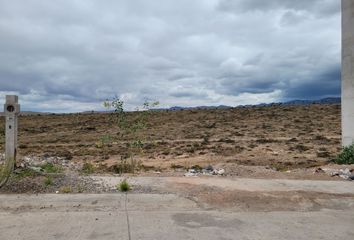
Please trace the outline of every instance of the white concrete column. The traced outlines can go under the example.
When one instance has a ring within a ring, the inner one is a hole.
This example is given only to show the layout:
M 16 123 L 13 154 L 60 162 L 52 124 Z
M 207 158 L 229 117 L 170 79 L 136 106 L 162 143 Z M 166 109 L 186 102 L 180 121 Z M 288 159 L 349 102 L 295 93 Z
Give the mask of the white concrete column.
M 18 97 L 14 95 L 7 95 L 6 98 L 6 102 L 4 106 L 4 110 L 6 119 L 6 128 L 5 132 L 6 146 L 6 151 L 5 153 L 6 159 L 11 159 L 9 158 L 16 159 L 17 141 L 18 131 L 17 126 L 18 122 L 17 120 L 18 114 L 20 111 L 20 107 L 18 103 Z
M 342 104 L 342 142 L 344 146 L 348 146 L 354 142 L 354 0 L 342 0 Z
M 4 105 L 4 111 L 6 120 L 5 125 L 5 137 L 6 141 L 5 146 L 6 144 L 5 155 L 5 165 L 1 168 L 0 177 L 0 187 L 4 185 L 7 181 L 14 168 L 16 160 L 17 147 L 18 127 L 18 122 L 17 118 L 20 111 L 20 106 L 18 103 L 18 97 L 14 95 L 7 95 L 6 98 L 6 102 Z

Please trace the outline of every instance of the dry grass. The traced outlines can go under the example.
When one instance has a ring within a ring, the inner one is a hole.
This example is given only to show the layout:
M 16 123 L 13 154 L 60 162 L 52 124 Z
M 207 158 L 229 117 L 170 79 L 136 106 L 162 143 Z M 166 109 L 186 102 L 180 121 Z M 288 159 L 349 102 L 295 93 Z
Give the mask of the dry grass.
M 204 165 L 218 163 L 227 163 L 247 165 L 272 165 L 282 168 L 289 168 L 306 167 L 320 165 L 334 158 L 340 150 L 340 105 L 311 105 L 309 106 L 281 106 L 242 108 L 223 110 L 191 110 L 154 112 L 149 120 L 149 127 L 142 133 L 147 139 L 144 148 L 144 154 L 137 157 L 144 167 L 153 169 L 168 168 L 172 166 Z M 112 119 L 110 114 L 96 113 L 92 114 L 66 114 L 21 116 L 19 122 L 19 155 L 42 155 L 46 154 L 64 157 L 73 161 L 82 162 L 90 161 L 100 166 L 103 171 L 116 164 L 120 159 L 128 154 L 127 142 L 130 136 L 120 139 L 119 132 Z M 105 142 L 101 147 L 97 147 L 97 142 L 105 136 L 110 136 L 109 142 Z M 0 135 L 0 151 L 4 151 L 4 137 Z M 128 113 L 128 119 L 136 118 L 136 113 Z M 4 126 L 4 120 L 2 116 L 0 126 Z

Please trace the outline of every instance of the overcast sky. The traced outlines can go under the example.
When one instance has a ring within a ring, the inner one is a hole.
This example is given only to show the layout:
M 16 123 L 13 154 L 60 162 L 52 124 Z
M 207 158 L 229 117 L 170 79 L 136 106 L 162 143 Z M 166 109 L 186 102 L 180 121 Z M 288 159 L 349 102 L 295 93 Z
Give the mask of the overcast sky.
M 231 106 L 297 99 L 315 99 L 340 95 L 340 0 L 152 0 L 62 0 L 58 1 L 38 0 L 0 0 L 0 95 L 2 100 L 6 94 L 19 94 L 22 107 L 27 110 L 63 112 L 70 112 L 102 109 L 102 101 L 117 95 L 124 99 L 130 109 L 146 99 L 159 100 L 164 107 L 177 106 L 218 105 L 222 104 Z

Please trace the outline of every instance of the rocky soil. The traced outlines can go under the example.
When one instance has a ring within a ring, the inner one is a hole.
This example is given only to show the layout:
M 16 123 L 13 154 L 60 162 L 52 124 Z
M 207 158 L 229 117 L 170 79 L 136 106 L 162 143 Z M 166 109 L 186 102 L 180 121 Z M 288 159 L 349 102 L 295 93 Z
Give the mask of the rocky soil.
M 349 179 L 353 174 L 354 166 L 338 166 L 331 162 L 341 150 L 340 139 L 340 105 L 314 105 L 307 106 L 277 106 L 242 108 L 215 110 L 190 110 L 153 112 L 148 120 L 148 128 L 139 133 L 144 140 L 143 152 L 134 156 L 134 164 L 123 176 L 200 177 L 206 175 L 219 175 L 226 178 L 233 177 L 329 180 L 340 180 Z M 44 192 L 100 192 L 111 191 L 102 186 L 97 186 L 89 176 L 96 175 L 118 175 L 122 173 L 122 160 L 128 153 L 127 143 L 134 137 L 129 135 L 122 136 L 114 121 L 112 114 L 106 113 L 85 113 L 80 114 L 39 114 L 19 116 L 19 144 L 16 170 L 9 182 L 0 192 L 12 193 L 27 192 L 35 193 Z M 0 151 L 4 152 L 4 140 L 3 131 L 0 131 Z M 128 119 L 134 120 L 139 113 L 128 113 Z M 0 157 L 0 168 L 4 158 L 3 153 Z M 209 167 L 218 172 L 205 171 Z M 3 116 L 0 120 L 0 126 L 4 125 Z

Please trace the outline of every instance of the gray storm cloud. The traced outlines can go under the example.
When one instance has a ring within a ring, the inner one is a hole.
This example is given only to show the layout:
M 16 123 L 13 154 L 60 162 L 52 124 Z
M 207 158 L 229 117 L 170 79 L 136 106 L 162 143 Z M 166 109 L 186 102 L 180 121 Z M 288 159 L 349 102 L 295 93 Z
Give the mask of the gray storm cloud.
M 65 0 L 58 2 L 34 0 L 23 1 L 15 0 L 10 1 L 0 0 L 0 95 L 15 93 L 21 95 L 22 103 L 27 110 L 68 112 L 101 109 L 103 99 L 119 95 L 133 108 L 145 99 L 158 99 L 164 106 L 232 105 L 277 101 L 298 98 L 310 99 L 338 95 L 340 91 L 340 0 L 293 1 L 287 0 L 184 0 L 176 1 L 110 0 L 106 1 L 82 0 Z

